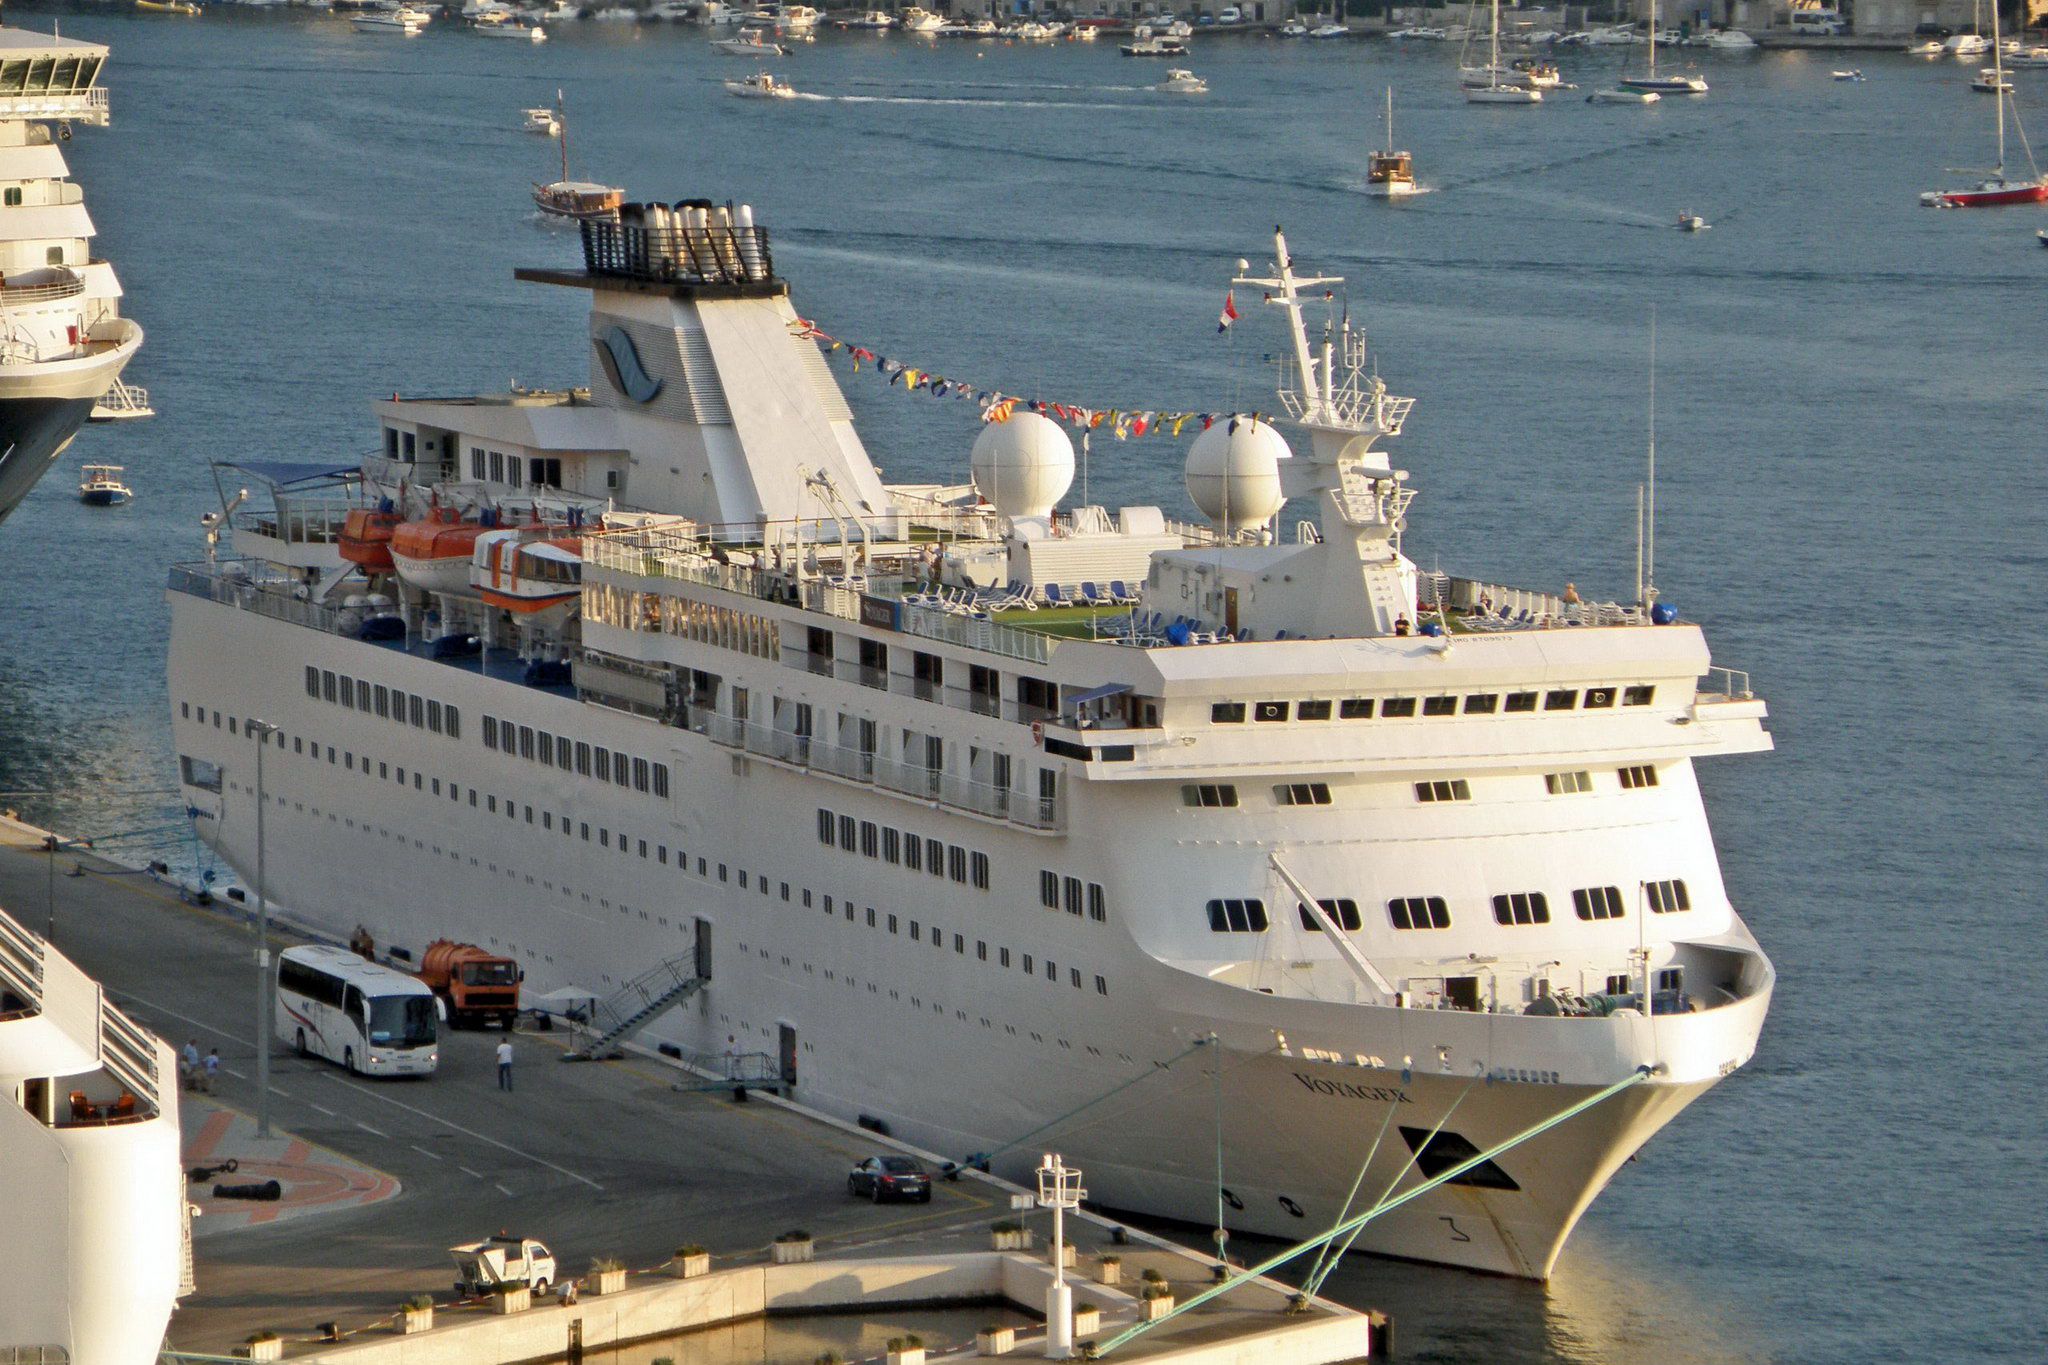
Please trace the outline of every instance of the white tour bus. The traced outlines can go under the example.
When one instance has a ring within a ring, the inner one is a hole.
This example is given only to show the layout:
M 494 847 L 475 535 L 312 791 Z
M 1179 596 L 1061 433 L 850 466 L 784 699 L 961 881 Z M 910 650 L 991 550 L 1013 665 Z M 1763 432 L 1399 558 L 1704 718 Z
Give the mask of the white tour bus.
M 292 1043 L 299 1056 L 315 1055 L 343 1064 L 349 1071 L 372 1075 L 431 1075 L 438 1062 L 436 1001 L 431 990 L 417 978 L 374 963 L 337 946 L 312 945 L 287 948 L 279 955 L 275 1035 Z

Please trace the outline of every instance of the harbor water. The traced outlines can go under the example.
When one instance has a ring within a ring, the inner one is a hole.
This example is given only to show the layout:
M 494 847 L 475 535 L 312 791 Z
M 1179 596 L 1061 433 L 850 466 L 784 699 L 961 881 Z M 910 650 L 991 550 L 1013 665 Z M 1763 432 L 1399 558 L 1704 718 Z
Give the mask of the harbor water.
M 480 41 L 445 20 L 409 41 L 306 12 L 161 16 L 21 4 L 7 19 L 112 45 L 113 127 L 82 131 L 65 152 L 149 341 L 130 371 L 162 412 L 153 422 L 89 429 L 0 534 L 0 803 L 120 854 L 194 865 L 166 740 L 164 566 L 200 556 L 218 458 L 350 463 L 371 445 L 368 399 L 583 379 L 582 297 L 513 282 L 514 266 L 572 264 L 575 237 L 534 222 L 528 184 L 557 175 L 556 144 L 520 131 L 520 110 L 567 92 L 572 170 L 642 198 L 725 197 L 753 204 L 802 313 L 828 332 L 929 372 L 1036 398 L 1127 411 L 1271 410 L 1278 321 L 1243 290 L 1228 334 L 1216 322 L 1237 258 L 1262 265 L 1282 223 L 1301 265 L 1339 276 L 1393 391 L 1421 399 L 1393 453 L 1420 489 L 1406 547 L 1424 566 L 1606 599 L 1632 593 L 1652 313 L 1657 321 L 1658 587 L 1769 700 L 1778 752 L 1701 767 L 1730 893 L 1781 972 L 1758 1058 L 1684 1114 L 1596 1201 L 1547 1286 L 1357 1259 L 1329 1282 L 1336 1297 L 1393 1312 L 1405 1360 L 1503 1362 L 2015 1360 L 2048 1358 L 2048 1168 L 2041 1146 L 2048 968 L 2021 941 L 2041 920 L 2048 540 L 2043 537 L 2044 213 L 1926 211 L 1915 199 L 1990 158 L 1991 108 L 1963 64 L 1857 52 L 1866 83 L 1832 82 L 1828 53 L 1698 54 L 1713 93 L 1641 109 L 1584 102 L 1625 60 L 1616 48 L 1564 53 L 1568 90 L 1538 108 L 1467 107 L 1455 88 L 1456 48 L 1201 35 L 1184 63 L 1211 83 L 1206 97 L 1153 93 L 1165 65 L 1120 58 L 1113 43 L 1045 47 L 830 34 L 776 65 L 803 99 L 734 100 L 721 83 L 752 71 L 687 27 L 574 23 L 540 46 Z M 870 449 L 892 481 L 962 479 L 975 409 L 839 369 Z M 1179 479 L 1186 438 L 1097 435 L 1087 464 L 1087 500 L 1192 515 Z M 1386 85 L 1426 194 L 1393 206 L 1363 193 Z M 137 501 L 108 511 L 75 501 L 79 462 L 124 464 Z M 2020 111 L 2048 133 L 2048 72 L 2016 72 Z

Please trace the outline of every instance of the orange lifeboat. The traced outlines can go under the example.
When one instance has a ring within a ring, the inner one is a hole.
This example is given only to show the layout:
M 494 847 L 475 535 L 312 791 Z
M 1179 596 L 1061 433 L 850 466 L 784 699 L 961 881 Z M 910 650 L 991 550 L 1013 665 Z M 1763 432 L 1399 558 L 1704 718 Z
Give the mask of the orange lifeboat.
M 470 567 L 477 538 L 491 527 L 478 520 L 466 520 L 454 509 L 435 509 L 425 518 L 404 522 L 393 533 L 389 550 L 398 575 L 407 583 L 428 593 L 472 595 Z
M 340 539 L 339 552 L 342 559 L 359 566 L 368 574 L 391 574 L 394 570 L 391 545 L 394 532 L 402 520 L 396 512 L 382 508 L 372 509 L 352 509 L 347 513 Z
M 581 598 L 581 537 L 571 536 L 543 539 L 516 530 L 487 531 L 476 540 L 470 579 L 483 600 L 495 607 L 527 616 L 564 607 Z

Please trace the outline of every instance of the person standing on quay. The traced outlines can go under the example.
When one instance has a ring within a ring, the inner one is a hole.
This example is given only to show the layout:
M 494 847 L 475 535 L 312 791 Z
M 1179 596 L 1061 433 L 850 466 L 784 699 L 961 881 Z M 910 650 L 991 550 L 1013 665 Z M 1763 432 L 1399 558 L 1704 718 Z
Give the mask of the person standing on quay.
M 509 1091 L 513 1089 L 512 1073 L 513 1059 L 513 1049 L 509 1039 L 503 1039 L 497 1046 L 496 1055 L 499 1089 Z

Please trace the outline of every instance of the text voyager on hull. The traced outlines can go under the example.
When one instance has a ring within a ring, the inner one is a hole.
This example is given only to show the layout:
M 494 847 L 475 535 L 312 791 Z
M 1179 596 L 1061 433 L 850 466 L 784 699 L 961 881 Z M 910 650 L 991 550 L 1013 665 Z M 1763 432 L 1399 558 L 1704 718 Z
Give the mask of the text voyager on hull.
M 1299 449 L 1265 420 L 1218 417 L 1191 444 L 1186 485 L 1209 524 L 1175 522 L 1155 507 L 1059 509 L 1075 460 L 1064 430 L 1026 405 L 992 405 L 963 485 L 886 485 L 864 449 L 814 330 L 798 318 L 750 211 L 688 200 L 582 226 L 585 269 L 520 271 L 522 279 L 590 291 L 588 389 L 376 403 L 383 452 L 346 477 L 323 467 L 242 466 L 271 485 L 276 510 L 232 523 L 235 555 L 171 570 L 170 696 L 184 792 L 202 835 L 245 876 L 256 865 L 253 716 L 278 726 L 266 772 L 269 891 L 307 926 L 412 952 L 447 936 L 520 957 L 535 987 L 620 984 L 658 966 L 699 986 L 648 1032 L 696 1054 L 765 1052 L 802 1100 L 951 1153 L 994 1152 L 1066 1113 L 1053 1134 L 1105 1204 L 1206 1223 L 1218 1210 L 1216 1065 L 1222 1065 L 1223 1200 L 1233 1230 L 1294 1238 L 1335 1223 L 1350 1190 L 1412 1187 L 1648 1067 L 1650 1078 L 1367 1225 L 1360 1249 L 1541 1279 L 1590 1199 L 1644 1140 L 1753 1052 L 1775 978 L 1726 896 L 1691 764 L 1696 756 L 1768 750 L 1763 707 L 1732 674 L 1714 691 L 1702 632 L 1661 604 L 1599 605 L 1420 572 L 1400 548 L 1412 489 L 1377 443 L 1398 433 L 1413 401 L 1388 395 L 1347 323 L 1312 341 L 1302 308 L 1335 281 L 1297 276 L 1277 232 L 1271 276 L 1238 280 L 1282 309 L 1292 350 L 1282 402 Z M 1273 528 L 1288 499 L 1314 504 L 1288 539 Z

